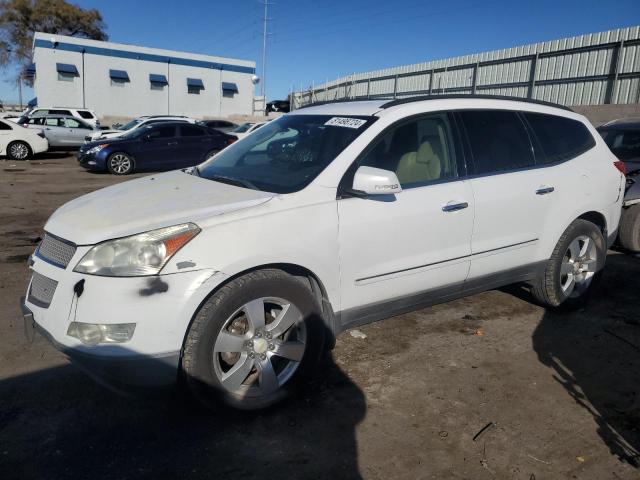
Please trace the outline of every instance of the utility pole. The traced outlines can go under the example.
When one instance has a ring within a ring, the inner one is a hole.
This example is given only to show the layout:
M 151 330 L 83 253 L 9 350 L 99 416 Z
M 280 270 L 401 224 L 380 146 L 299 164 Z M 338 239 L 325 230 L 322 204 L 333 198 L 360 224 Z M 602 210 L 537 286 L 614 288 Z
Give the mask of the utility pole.
M 263 31 L 263 38 L 262 61 L 262 72 L 261 91 L 261 95 L 263 98 L 265 113 L 266 115 L 266 104 L 267 100 L 266 95 L 266 75 L 267 41 L 267 37 L 269 34 L 267 29 L 268 27 L 268 7 L 273 4 L 268 2 L 270 0 L 263 0 L 262 2 L 264 6 Z

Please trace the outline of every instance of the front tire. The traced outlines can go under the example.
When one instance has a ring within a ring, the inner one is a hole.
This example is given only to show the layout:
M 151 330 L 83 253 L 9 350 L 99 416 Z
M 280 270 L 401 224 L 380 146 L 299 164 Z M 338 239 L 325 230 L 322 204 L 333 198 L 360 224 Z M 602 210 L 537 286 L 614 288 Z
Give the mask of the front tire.
M 134 160 L 127 154 L 123 152 L 116 152 L 109 156 L 107 160 L 107 168 L 110 173 L 116 175 L 127 175 L 133 173 L 134 169 Z
M 29 159 L 32 155 L 32 151 L 28 144 L 24 142 L 20 141 L 14 141 L 7 146 L 7 154 L 10 159 L 15 160 L 25 160 Z
M 619 227 L 619 240 L 621 245 L 626 249 L 633 252 L 640 252 L 640 204 L 636 204 L 628 208 L 623 209 Z
M 268 269 L 249 273 L 228 283 L 210 297 L 196 314 L 185 340 L 182 369 L 187 384 L 198 399 L 208 406 L 219 403 L 243 410 L 257 410 L 277 403 L 292 393 L 296 387 L 316 369 L 324 346 L 324 328 L 319 305 L 309 287 L 303 281 L 280 270 Z
M 560 238 L 545 268 L 544 274 L 533 284 L 532 293 L 538 302 L 547 307 L 579 308 L 587 301 L 600 277 L 605 263 L 606 255 L 606 245 L 604 237 L 600 229 L 589 221 L 578 219 L 569 225 Z

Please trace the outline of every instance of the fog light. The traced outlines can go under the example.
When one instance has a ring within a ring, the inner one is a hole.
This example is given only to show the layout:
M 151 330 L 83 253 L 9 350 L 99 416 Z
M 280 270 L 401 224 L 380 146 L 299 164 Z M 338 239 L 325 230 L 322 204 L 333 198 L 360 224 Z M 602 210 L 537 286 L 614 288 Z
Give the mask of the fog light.
M 95 161 L 88 161 L 87 163 L 90 165 L 95 165 L 98 163 Z
M 78 322 L 72 322 L 69 326 L 67 333 L 68 335 L 78 339 L 84 344 L 89 345 L 96 345 L 102 343 L 123 343 L 128 341 L 132 338 L 136 325 L 135 323 L 119 324 L 93 324 Z

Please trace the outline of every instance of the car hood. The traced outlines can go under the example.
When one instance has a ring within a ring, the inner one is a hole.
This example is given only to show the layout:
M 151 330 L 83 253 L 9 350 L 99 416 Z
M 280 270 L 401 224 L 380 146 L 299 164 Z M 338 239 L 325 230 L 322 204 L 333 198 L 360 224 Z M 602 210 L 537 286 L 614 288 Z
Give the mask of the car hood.
M 109 239 L 122 237 L 162 227 L 188 222 L 196 223 L 200 220 L 255 206 L 265 202 L 272 198 L 274 194 L 229 185 L 205 179 L 179 171 L 174 171 L 125 182 L 96 191 L 80 197 L 67 203 L 54 212 L 44 227 L 46 231 L 80 245 L 94 244 Z

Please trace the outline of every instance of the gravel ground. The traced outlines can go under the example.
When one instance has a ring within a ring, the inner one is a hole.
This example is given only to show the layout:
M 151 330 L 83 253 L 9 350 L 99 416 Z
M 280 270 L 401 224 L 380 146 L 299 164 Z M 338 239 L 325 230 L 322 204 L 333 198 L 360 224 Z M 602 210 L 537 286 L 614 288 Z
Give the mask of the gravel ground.
M 387 320 L 340 336 L 326 375 L 298 397 L 259 415 L 205 411 L 181 395 L 143 399 L 123 398 L 95 384 L 41 338 L 28 345 L 23 339 L 19 300 L 24 293 L 29 274 L 25 263 L 48 216 L 61 204 L 84 193 L 123 180 L 109 175 L 85 173 L 69 155 L 49 155 L 27 162 L 0 161 L 0 479 L 234 478 L 363 479 L 639 479 L 632 457 L 640 448 L 640 331 L 637 301 L 640 288 L 640 258 L 611 251 L 601 289 L 586 309 L 570 314 L 549 313 L 529 302 L 527 291 L 516 287 L 486 293 Z

